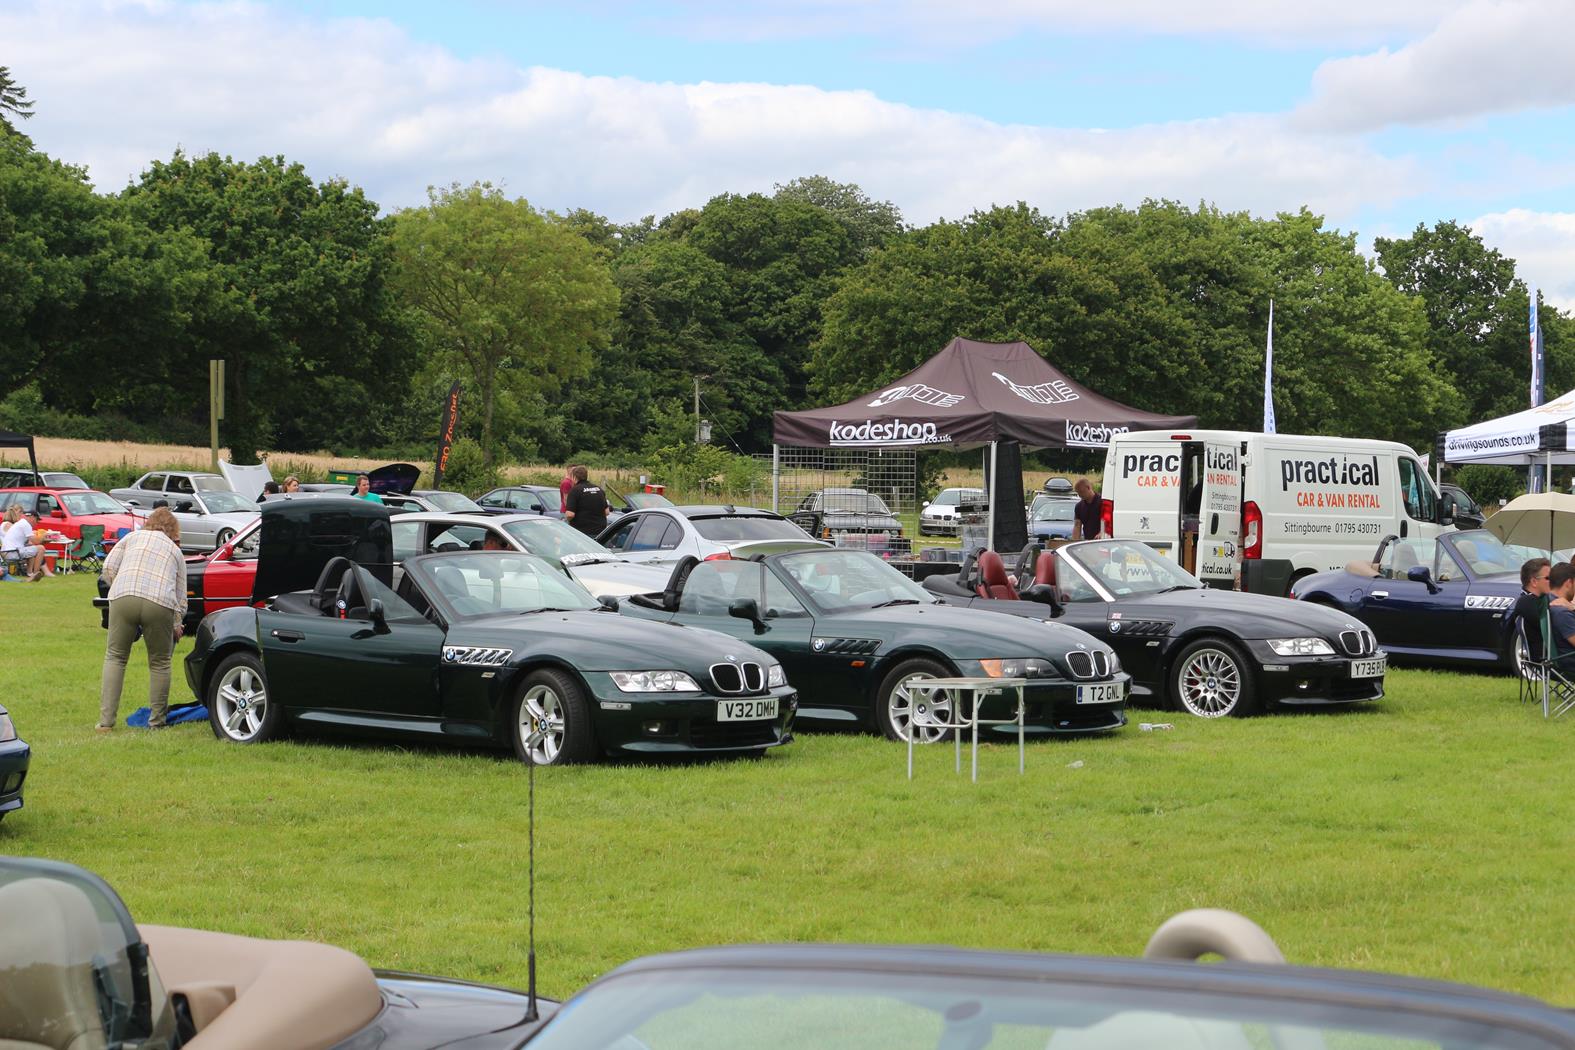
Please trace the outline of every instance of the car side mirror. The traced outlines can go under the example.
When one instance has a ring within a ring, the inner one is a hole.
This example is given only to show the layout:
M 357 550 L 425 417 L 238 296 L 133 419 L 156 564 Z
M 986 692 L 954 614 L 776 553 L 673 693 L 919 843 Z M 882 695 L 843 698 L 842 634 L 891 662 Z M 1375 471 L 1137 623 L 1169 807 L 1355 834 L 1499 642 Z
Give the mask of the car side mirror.
M 381 634 L 390 633 L 387 625 L 385 608 L 381 599 L 373 598 L 369 600 L 368 611 L 369 618 L 373 626 L 374 633 Z
M 601 595 L 596 597 L 599 606 L 606 611 L 615 612 L 619 610 L 619 601 L 617 597 L 610 595 Z
M 921 509 L 926 508 L 931 505 L 931 501 L 926 500 L 921 503 Z
M 1453 525 L 1458 514 L 1458 506 L 1455 497 L 1449 493 L 1440 494 L 1438 506 L 1438 524 L 1446 526 Z
M 731 601 L 729 608 L 729 616 L 748 620 L 753 624 L 755 634 L 763 633 L 767 628 L 761 614 L 758 602 L 752 598 L 741 598 Z
M 1023 600 L 1039 602 L 1050 606 L 1052 611 L 1052 617 L 1061 615 L 1063 610 L 1059 596 L 1055 587 L 1051 584 L 1037 583 L 1026 588 L 1021 595 Z
M 1434 583 L 1429 567 L 1417 565 L 1407 570 L 1406 577 L 1409 581 L 1421 583 L 1427 586 L 1430 593 L 1437 593 L 1441 589 Z
M 49 513 L 49 517 L 53 519 L 64 519 L 66 516 L 63 510 L 56 508 Z

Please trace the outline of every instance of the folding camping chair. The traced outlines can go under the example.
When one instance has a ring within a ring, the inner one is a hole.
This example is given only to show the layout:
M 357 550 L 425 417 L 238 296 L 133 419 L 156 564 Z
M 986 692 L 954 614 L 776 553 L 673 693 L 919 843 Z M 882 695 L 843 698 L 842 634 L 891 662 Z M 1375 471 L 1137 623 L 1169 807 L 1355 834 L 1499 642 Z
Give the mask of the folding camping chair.
M 1549 659 L 1558 651 L 1555 645 L 1551 614 L 1548 601 L 1544 599 L 1540 618 L 1544 658 L 1540 665 L 1541 689 L 1541 700 L 1544 718 L 1558 717 L 1575 707 L 1575 682 L 1568 676 L 1575 672 L 1575 668 L 1561 668 L 1557 659 Z
M 1519 700 L 1523 703 L 1541 701 L 1544 671 L 1542 661 L 1533 658 L 1529 639 L 1526 632 L 1525 619 L 1516 619 L 1512 655 L 1519 685 Z
M 96 572 L 101 572 L 104 560 L 107 555 L 103 543 L 105 526 L 100 524 L 85 524 L 81 526 L 79 538 L 66 549 L 65 557 L 70 560 L 73 571 L 81 571 L 85 565 Z

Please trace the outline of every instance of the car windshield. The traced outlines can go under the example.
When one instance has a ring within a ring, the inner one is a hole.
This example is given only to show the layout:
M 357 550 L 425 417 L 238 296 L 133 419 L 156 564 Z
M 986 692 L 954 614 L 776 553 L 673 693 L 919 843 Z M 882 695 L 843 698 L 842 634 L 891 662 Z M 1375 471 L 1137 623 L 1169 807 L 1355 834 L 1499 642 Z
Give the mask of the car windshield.
M 616 556 L 594 540 L 560 520 L 543 517 L 535 517 L 510 522 L 502 527 L 529 552 L 561 566 L 564 557 L 596 558 L 610 560 Z
M 58 497 L 72 515 L 121 514 L 126 513 L 125 508 L 107 495 L 94 491 L 60 493 Z
M 209 491 L 205 490 L 201 498 L 210 513 L 239 513 L 254 512 L 259 509 L 255 501 L 249 500 L 234 491 Z
M 434 507 L 444 512 L 455 513 L 474 512 L 482 509 L 477 503 L 461 493 L 445 491 L 435 491 L 422 494 L 422 497 Z
M 762 515 L 709 515 L 689 518 L 693 527 L 705 539 L 717 542 L 743 542 L 761 540 L 801 540 L 809 538 L 807 533 L 792 522 L 785 519 Z
M 146 961 L 146 947 L 120 899 L 99 878 L 73 866 L 13 858 L 0 859 L 0 955 L 0 974 L 4 974 L 5 992 L 0 999 L 0 1044 L 10 1047 L 133 1047 L 162 1050 L 178 1045 L 175 1013 L 154 969 L 141 981 L 132 954 Z
M 551 610 L 589 610 L 599 608 L 598 603 L 586 590 L 543 559 L 532 555 L 507 552 L 467 552 L 432 557 L 417 563 L 425 587 L 442 595 L 459 619 L 507 613 L 523 614 Z
M 824 511 L 872 514 L 890 514 L 889 509 L 879 497 L 871 493 L 860 491 L 846 491 L 828 490 L 821 494 L 820 509 Z
M 1075 502 L 1064 500 L 1046 500 L 1035 506 L 1033 513 L 1033 521 L 1073 521 Z
M 234 491 L 227 480 L 220 476 L 209 475 L 205 476 L 200 475 L 192 478 L 196 490 L 204 492 L 211 492 Z
M 1202 583 L 1175 563 L 1157 554 L 1152 548 L 1140 543 L 1095 541 L 1067 546 L 1060 551 L 1061 556 L 1070 558 L 1086 570 L 1108 591 L 1116 597 L 1151 594 L 1172 590 L 1202 588 Z
M 1393 994 L 1376 1003 L 1350 1001 L 1311 978 L 1245 994 L 1231 994 L 1228 983 L 1198 978 L 1201 988 L 1181 991 L 1169 984 L 1142 985 L 1125 975 L 1068 980 L 1010 973 L 911 973 L 892 963 L 891 970 L 747 966 L 645 971 L 612 977 L 563 1009 L 530 1043 L 532 1050 L 639 1047 L 643 1050 L 707 1050 L 745 1046 L 761 1050 L 859 1050 L 868 1047 L 1075 1050 L 1114 1047 L 1246 1048 L 1275 1046 L 1360 1047 L 1369 1050 L 1486 1050 L 1489 1046 L 1534 1050 L 1561 1045 L 1527 1027 L 1472 1014 L 1447 1013 Z
M 675 505 L 664 495 L 657 493 L 632 493 L 626 497 L 628 504 L 637 509 L 642 509 L 654 507 L 671 507 Z
M 75 474 L 67 472 L 46 472 L 44 476 L 45 482 L 48 486 L 59 488 L 86 489 L 90 487 L 85 481 Z
M 1505 544 L 1494 534 L 1483 529 L 1458 532 L 1450 537 L 1448 541 L 1461 561 L 1477 576 L 1518 575 L 1521 565 L 1532 558 L 1549 558 L 1549 550 L 1518 544 Z M 1553 556 L 1558 560 L 1565 560 L 1556 550 Z
M 900 603 L 934 604 L 935 597 L 879 558 L 867 552 L 835 549 L 823 549 L 782 556 L 777 563 L 781 570 L 799 585 L 823 611 L 830 612 Z
M 983 490 L 961 489 L 946 489 L 939 493 L 933 503 L 934 505 L 947 506 L 955 506 L 964 501 L 971 502 L 980 502 L 983 498 Z

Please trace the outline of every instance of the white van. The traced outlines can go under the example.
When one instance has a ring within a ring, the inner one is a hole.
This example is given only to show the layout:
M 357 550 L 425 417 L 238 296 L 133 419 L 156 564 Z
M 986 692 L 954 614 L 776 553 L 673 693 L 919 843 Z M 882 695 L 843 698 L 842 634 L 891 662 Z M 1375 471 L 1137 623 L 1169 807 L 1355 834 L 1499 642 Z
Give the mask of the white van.
M 1228 586 L 1238 567 L 1243 590 L 1284 595 L 1293 581 L 1310 573 L 1339 568 L 1352 561 L 1369 559 L 1385 535 L 1428 539 L 1453 526 L 1451 501 L 1442 501 L 1412 449 L 1398 442 L 1234 431 L 1132 432 L 1112 435 L 1107 453 L 1102 492 L 1107 530 L 1115 537 L 1142 540 L 1181 561 L 1191 532 L 1197 534 L 1196 574 L 1208 581 Z

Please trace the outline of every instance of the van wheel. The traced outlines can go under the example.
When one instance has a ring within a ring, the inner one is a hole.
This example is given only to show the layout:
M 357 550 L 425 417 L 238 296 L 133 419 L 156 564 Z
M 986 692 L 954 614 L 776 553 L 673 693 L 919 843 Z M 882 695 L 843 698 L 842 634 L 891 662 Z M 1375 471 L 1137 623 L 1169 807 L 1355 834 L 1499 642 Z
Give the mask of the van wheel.
M 1174 705 L 1197 717 L 1212 718 L 1253 714 L 1258 708 L 1258 700 L 1251 666 L 1235 645 L 1221 638 L 1203 638 L 1186 645 L 1173 664 L 1170 676 L 1170 695 Z

